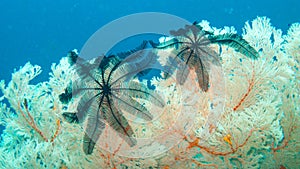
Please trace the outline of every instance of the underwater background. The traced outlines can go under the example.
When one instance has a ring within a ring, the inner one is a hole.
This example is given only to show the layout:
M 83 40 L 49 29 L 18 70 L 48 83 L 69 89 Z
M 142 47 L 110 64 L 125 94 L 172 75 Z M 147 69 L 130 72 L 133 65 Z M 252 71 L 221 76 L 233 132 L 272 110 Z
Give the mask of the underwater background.
M 80 49 L 91 35 L 102 26 L 120 17 L 135 13 L 144 12 L 160 12 L 172 14 L 185 19 L 192 23 L 195 21 L 207 20 L 216 27 L 230 26 L 234 26 L 239 33 L 241 33 L 241 29 L 246 21 L 250 21 L 259 16 L 266 16 L 271 19 L 272 24 L 284 32 L 286 32 L 290 24 L 300 20 L 299 12 L 300 8 L 300 2 L 296 0 L 262 0 L 243 1 L 229 0 L 224 1 L 218 0 L 201 1 L 199 0 L 155 0 L 151 1 L 141 0 L 122 1 L 122 0 L 107 1 L 103 0 L 89 0 L 85 1 L 77 0 L 54 1 L 48 0 L 34 2 L 27 0 L 2 0 L 0 3 L 0 19 L 1 23 L 0 32 L 0 52 L 1 50 L 0 65 L 1 69 L 0 74 L 1 79 L 9 80 L 11 76 L 11 72 L 28 61 L 43 67 L 43 73 L 38 77 L 37 81 L 47 79 L 51 63 L 59 61 L 61 57 L 65 56 L 67 52 L 75 48 Z
M 277 0 L 260 1 L 262 0 L 242 1 L 228 0 L 224 1 L 216 0 L 205 1 L 195 0 L 155 0 L 149 1 L 139 0 L 123 1 L 119 0 L 115 1 L 91 0 L 83 1 L 78 0 L 52 1 L 46 0 L 42 1 L 16 0 L 13 1 L 5 0 L 0 1 L 0 19 L 1 23 L 0 32 L 0 80 L 5 80 L 6 85 L 10 81 L 14 70 L 19 68 L 29 62 L 41 66 L 43 70 L 40 75 L 33 79 L 29 84 L 36 84 L 39 82 L 49 80 L 49 75 L 52 63 L 59 63 L 62 57 L 65 57 L 70 50 L 75 49 L 80 50 L 90 36 L 96 31 L 104 25 L 114 20 L 127 15 L 143 12 L 159 12 L 171 14 L 185 19 L 190 22 L 206 20 L 214 27 L 221 28 L 225 26 L 233 26 L 239 35 L 242 31 L 247 21 L 251 22 L 259 16 L 270 18 L 270 21 L 276 29 L 281 29 L 285 36 L 289 28 L 293 23 L 300 22 L 300 1 L 294 0 L 287 0 L 283 1 Z M 5 126 L 0 126 L 0 133 L 1 135 Z M 299 146 L 294 150 L 299 153 Z M 0 90 L 0 96 L 4 95 Z M 132 48 L 131 44 L 127 45 Z

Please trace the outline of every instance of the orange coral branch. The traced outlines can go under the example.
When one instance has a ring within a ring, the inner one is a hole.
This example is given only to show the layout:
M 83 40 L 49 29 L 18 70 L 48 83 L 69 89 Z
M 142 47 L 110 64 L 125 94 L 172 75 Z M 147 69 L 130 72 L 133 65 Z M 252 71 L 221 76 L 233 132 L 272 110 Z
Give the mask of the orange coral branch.
M 125 157 L 118 160 L 120 161 L 116 162 L 116 157 L 118 157 L 117 154 L 121 147 L 124 142 L 123 140 L 118 146 L 114 152 L 111 152 L 105 151 L 105 153 L 101 151 L 99 151 L 100 156 L 101 156 L 104 161 L 103 160 L 105 167 L 103 168 L 105 168 L 117 169 L 117 165 L 118 166 L 128 161 L 132 160 L 132 158 L 127 158 Z M 106 146 L 108 146 L 107 144 Z
M 34 123 L 34 119 L 33 118 L 29 112 L 28 110 L 28 106 L 27 99 L 24 99 L 23 105 L 24 105 L 26 112 L 32 123 Z
M 215 164 L 203 164 L 194 159 L 191 159 L 193 163 L 195 163 L 198 167 L 202 166 L 200 167 L 207 167 L 211 166 L 212 167 L 217 168 L 219 167 Z
M 51 142 L 55 141 L 53 140 L 58 136 L 61 126 L 59 118 L 56 122 L 57 126 L 57 128 L 52 138 L 51 137 Z
M 25 114 L 22 110 L 20 102 L 18 102 L 18 108 L 24 118 L 31 127 L 44 139 L 44 141 L 48 142 L 48 140 L 41 130 L 37 127 L 32 116 L 31 115 L 28 109 L 28 104 L 26 99 L 25 98 L 23 104 L 25 108 L 27 114 L 30 119 L 30 120 L 27 118 Z
M 292 126 L 289 128 L 288 135 L 283 139 L 285 140 L 283 140 L 281 145 L 275 148 L 274 146 L 274 142 L 273 145 L 273 147 L 271 149 L 274 153 L 279 150 L 283 149 L 283 148 L 287 147 L 290 140 L 290 138 L 294 129 L 296 129 L 296 126 Z
M 18 109 L 20 113 L 21 111 L 21 114 L 24 118 L 27 123 L 42 137 L 45 142 L 48 142 L 48 140 L 44 133 L 38 128 L 34 120 L 34 119 L 30 113 L 28 109 L 28 104 L 27 99 L 24 99 L 23 104 L 24 107 L 26 112 L 27 116 L 25 114 L 23 110 L 22 109 L 20 101 L 18 103 Z M 58 120 L 56 121 L 57 127 L 56 132 L 54 134 L 51 140 L 51 142 L 53 142 L 55 138 L 56 138 L 59 133 L 60 127 L 61 127 L 60 122 L 60 120 Z
M 251 136 L 254 130 L 255 131 L 254 129 L 251 130 L 250 131 L 250 132 L 247 137 L 242 144 L 238 145 L 235 147 L 234 148 L 232 144 L 230 144 L 231 151 L 225 152 L 220 152 L 212 150 L 210 148 L 202 146 L 198 144 L 195 143 L 199 143 L 200 139 L 198 138 L 197 138 L 193 141 L 189 141 L 185 135 L 184 138 L 189 144 L 190 145 L 186 148 L 189 149 L 193 147 L 197 147 L 205 151 L 210 154 L 214 155 L 223 156 L 227 156 L 227 155 L 235 153 L 240 148 L 246 145 L 246 144 Z
M 118 151 L 120 150 L 121 146 L 125 140 L 122 139 L 121 143 L 119 144 L 117 148 L 113 153 L 112 155 L 115 156 Z
M 254 86 L 255 83 L 254 82 L 255 74 L 253 69 L 252 76 L 252 77 L 250 81 L 249 82 L 249 86 L 246 93 L 245 93 L 236 106 L 234 106 L 233 110 L 236 111 L 243 103 L 248 96 L 252 90 Z
M 285 139 L 284 139 L 282 144 L 279 146 L 275 148 L 274 146 L 274 142 L 273 145 L 273 147 L 271 148 L 273 152 L 275 152 L 284 148 L 288 145 L 289 140 Z

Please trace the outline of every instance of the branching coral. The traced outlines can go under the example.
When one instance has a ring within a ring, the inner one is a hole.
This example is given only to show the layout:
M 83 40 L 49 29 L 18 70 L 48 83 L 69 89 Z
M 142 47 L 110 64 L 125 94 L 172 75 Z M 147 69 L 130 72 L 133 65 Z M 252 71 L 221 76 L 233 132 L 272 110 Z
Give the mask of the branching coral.
M 156 138 L 156 142 L 150 142 L 144 145 L 142 150 L 132 148 L 138 155 L 142 154 L 144 158 L 127 157 L 120 155 L 126 142 L 110 129 L 106 128 L 99 139 L 104 142 L 108 142 L 115 138 L 113 145 L 96 146 L 93 153 L 87 156 L 82 150 L 84 132 L 83 127 L 66 122 L 63 116 L 63 112 L 76 112 L 81 99 L 75 97 L 63 103 L 58 100 L 73 79 L 78 78 L 69 64 L 67 58 L 63 58 L 58 65 L 53 65 L 51 76 L 48 82 L 42 82 L 34 85 L 29 82 L 41 72 L 40 66 L 34 66 L 29 63 L 13 73 L 11 82 L 6 86 L 4 81 L 0 82 L 1 91 L 5 94 L 0 99 L 0 123 L 6 127 L 2 136 L 0 151 L 0 168 L 118 168 L 252 168 L 298 168 L 299 164 L 299 146 L 300 86 L 299 70 L 300 66 L 300 50 L 299 46 L 300 38 L 300 27 L 298 23 L 292 25 L 287 35 L 271 26 L 270 20 L 264 17 L 257 17 L 251 24 L 247 22 L 242 37 L 259 53 L 260 57 L 254 60 L 224 44 L 211 43 L 209 48 L 219 55 L 225 82 L 224 98 L 225 96 L 224 108 L 213 109 L 212 102 L 217 95 L 213 93 L 214 83 L 205 91 L 200 89 L 197 79 L 197 72 L 192 68 L 189 73 L 184 84 L 178 85 L 175 77 L 167 78 L 153 78 L 151 82 L 157 92 L 164 94 L 166 103 L 164 108 L 160 109 L 149 102 L 143 102 L 143 106 L 150 107 L 152 112 L 161 112 L 161 116 L 150 123 L 144 124 L 131 124 L 132 129 L 136 138 Z M 221 36 L 227 33 L 235 33 L 232 28 L 217 29 L 209 26 L 207 20 L 198 24 L 206 31 L 213 35 Z M 163 65 L 167 64 L 166 54 L 173 49 L 167 49 L 158 52 L 158 60 Z M 209 73 L 209 80 L 213 79 L 217 74 Z M 137 117 L 124 113 L 130 120 Z M 179 140 L 173 146 L 169 145 L 170 141 Z M 4 103 L 4 98 L 9 102 L 9 106 Z M 190 120 L 194 123 L 185 123 Z M 214 123 L 216 115 L 218 120 Z M 210 72 L 214 69 L 212 65 Z

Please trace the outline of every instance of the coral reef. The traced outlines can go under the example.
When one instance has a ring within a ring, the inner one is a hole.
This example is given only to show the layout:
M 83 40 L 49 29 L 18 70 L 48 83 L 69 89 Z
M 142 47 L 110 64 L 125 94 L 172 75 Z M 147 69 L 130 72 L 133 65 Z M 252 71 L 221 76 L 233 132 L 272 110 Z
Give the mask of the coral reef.
M 207 89 L 199 88 L 199 72 L 192 67 L 187 75 L 184 83 L 177 85 L 176 74 L 178 70 L 174 70 L 175 77 L 164 78 L 164 74 L 159 77 L 154 77 L 151 81 L 156 93 L 163 93 L 165 102 L 164 107 L 155 106 L 150 102 L 144 101 L 141 107 L 151 108 L 151 112 L 161 112 L 160 118 L 152 120 L 151 123 L 134 123 L 128 120 L 136 138 L 156 138 L 156 140 L 148 143 L 136 149 L 136 154 L 143 154 L 141 158 L 123 155 L 125 142 L 120 136 L 109 127 L 105 127 L 97 142 L 108 142 L 114 139 L 112 144 L 95 146 L 92 154 L 83 152 L 84 126 L 66 122 L 65 112 L 77 112 L 81 97 L 73 97 L 61 102 L 62 94 L 66 94 L 70 83 L 79 78 L 78 73 L 69 62 L 67 57 L 61 59 L 60 64 L 52 64 L 49 81 L 31 84 L 31 80 L 40 74 L 42 69 L 38 66 L 28 63 L 21 67 L 12 74 L 12 79 L 7 85 L 4 81 L 0 81 L 0 88 L 4 94 L 0 98 L 0 124 L 6 127 L 1 137 L 0 156 L 0 168 L 162 168 L 166 169 L 171 168 L 298 168 L 300 164 L 300 144 L 298 140 L 300 135 L 299 125 L 300 107 L 300 23 L 292 24 L 286 35 L 272 26 L 269 19 L 265 17 L 258 17 L 250 23 L 246 23 L 241 37 L 260 54 L 258 58 L 254 59 L 229 46 L 229 42 L 208 44 L 210 49 L 220 57 L 220 63 L 222 67 L 222 77 L 216 77 L 219 66 L 211 65 L 206 74 L 211 84 Z M 216 41 L 226 37 L 235 32 L 234 28 L 226 27 L 222 29 L 211 27 L 207 21 L 203 21 L 198 24 L 204 32 L 214 36 Z M 224 95 L 223 107 L 213 107 L 214 99 L 218 98 L 220 89 L 214 86 L 220 78 L 224 80 Z M 170 53 L 173 47 L 157 50 L 158 60 L 162 65 L 167 64 L 166 53 Z M 172 138 L 181 138 L 175 146 L 167 146 Z M 134 119 L 138 118 L 126 112 L 124 116 Z M 131 103 L 140 102 L 141 100 L 131 98 Z M 193 120 L 192 126 L 185 122 Z M 163 136 L 158 135 L 165 132 Z

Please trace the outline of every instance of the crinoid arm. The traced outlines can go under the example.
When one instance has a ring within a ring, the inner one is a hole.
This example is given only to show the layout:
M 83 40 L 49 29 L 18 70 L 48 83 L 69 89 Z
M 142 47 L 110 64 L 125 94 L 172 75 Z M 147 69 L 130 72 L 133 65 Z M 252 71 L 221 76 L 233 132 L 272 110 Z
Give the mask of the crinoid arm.
M 229 33 L 225 33 L 227 34 L 219 35 L 214 35 L 208 36 L 209 40 L 213 43 L 223 44 L 233 48 L 234 49 L 238 52 L 252 59 L 257 59 L 259 56 L 259 54 L 247 41 L 237 34 Z
M 196 24 L 196 22 L 192 25 L 186 25 L 185 27 L 178 30 L 173 30 L 169 32 L 174 38 L 168 41 L 158 44 L 150 42 L 153 48 L 159 49 L 163 49 L 172 48 L 174 49 L 170 55 L 175 61 L 177 69 L 176 77 L 178 82 L 182 85 L 185 83 L 191 69 L 192 67 L 197 74 L 198 82 L 200 87 L 202 91 L 207 91 L 209 86 L 209 76 L 210 64 L 214 64 L 220 66 L 219 62 L 219 58 L 216 52 L 211 49 L 209 45 L 211 44 L 210 40 L 206 37 L 209 35 L 212 35 L 212 32 L 204 31 L 202 27 Z
M 215 34 L 211 31 L 208 31 L 202 28 L 204 27 L 200 26 L 198 21 L 194 21 L 193 24 L 195 26 L 200 30 L 206 34 L 204 35 L 213 35 Z
M 122 93 L 117 95 L 113 95 L 113 99 L 114 97 L 118 102 L 119 107 L 129 113 L 133 115 L 143 119 L 147 121 L 152 121 L 153 117 L 147 108 L 145 107 L 139 102 L 135 99 L 141 99 L 146 100 L 152 104 L 157 106 L 160 107 L 164 107 L 165 105 L 163 98 L 157 93 L 153 90 L 149 89 L 145 84 L 133 81 L 131 81 L 126 84 L 125 85 L 118 88 L 111 89 L 117 93 Z
M 122 52 L 121 52 L 117 54 L 116 55 L 121 58 L 126 58 L 131 55 L 139 51 L 146 49 L 148 43 L 149 42 L 144 40 L 141 44 L 141 45 L 137 47 L 134 49 L 128 51 Z
M 200 60 L 197 62 L 195 62 L 195 69 L 196 73 L 199 86 L 202 90 L 206 92 L 207 90 L 208 92 L 209 82 L 209 74 L 206 68 L 205 67 L 205 66 L 201 60 L 201 59 L 197 58 Z
M 102 117 L 103 112 L 99 112 L 101 111 L 101 107 L 103 103 L 103 97 L 101 97 L 100 102 L 101 103 L 96 102 L 96 101 L 92 103 L 88 109 L 89 113 L 89 115 L 86 128 L 85 129 L 85 134 L 83 140 L 83 150 L 85 153 L 86 154 L 92 154 L 94 147 L 99 138 L 103 131 L 105 127 L 105 124 Z
M 164 107 L 165 105 L 165 103 L 163 99 L 158 93 L 153 90 L 150 89 L 145 85 L 141 83 L 133 81 L 130 81 L 126 86 L 115 89 L 116 91 L 120 91 L 123 94 L 132 98 L 134 98 L 143 99 L 148 101 L 155 105 L 160 107 Z
M 100 63 L 102 59 L 103 61 L 104 56 L 100 56 L 95 59 L 92 63 L 78 56 L 78 53 L 74 51 L 70 51 L 68 55 L 68 59 L 71 66 L 72 64 L 73 68 L 74 69 L 75 69 L 78 75 L 81 79 L 82 80 L 89 77 L 89 78 L 92 77 L 91 72 L 91 71 L 95 69 L 99 66 L 99 62 Z
M 79 123 L 79 119 L 78 118 L 77 113 L 68 112 L 64 112 L 62 115 L 67 122 L 72 123 Z
M 88 112 L 87 110 L 89 109 L 94 100 L 98 95 L 96 95 L 90 98 L 90 97 L 88 96 L 92 94 L 88 92 L 81 97 L 77 107 L 77 113 L 65 112 L 62 114 L 66 121 L 70 123 L 82 123 L 86 117 Z
M 141 73 L 146 70 L 151 69 L 155 67 L 159 64 L 157 60 L 156 56 L 152 51 L 146 50 L 142 50 L 132 54 L 123 60 L 122 61 L 122 62 L 117 65 L 117 69 L 112 71 L 114 74 L 113 78 L 111 80 L 111 84 L 112 86 L 116 84 L 117 83 L 128 81 L 129 79 L 136 78 L 139 73 Z
M 179 83 L 181 85 L 183 85 L 185 83 L 188 76 L 190 72 L 189 69 L 188 65 L 185 63 L 179 63 L 177 68 L 176 79 Z
M 180 44 L 179 40 L 175 38 L 173 38 L 164 42 L 158 43 L 153 42 L 152 40 L 150 41 L 149 42 L 153 48 L 160 49 L 172 48 L 173 47 L 177 49 L 178 48 L 178 44 Z
M 153 118 L 152 114 L 150 113 L 148 109 L 137 101 L 130 97 L 126 97 L 122 96 L 119 97 L 114 95 L 113 98 L 115 98 L 118 102 L 118 106 L 127 112 L 133 115 L 143 119 L 147 121 L 151 121 Z
M 71 82 L 67 88 L 66 87 L 64 93 L 62 93 L 59 95 L 59 99 L 62 103 L 66 104 L 69 103 L 73 96 L 72 91 L 72 84 Z
M 136 139 L 133 136 L 134 133 L 126 118 L 123 116 L 121 110 L 117 109 L 112 99 L 108 97 L 105 97 L 105 104 L 101 107 L 101 111 L 103 115 L 103 119 L 105 119 L 108 124 L 118 133 L 120 137 L 124 139 L 128 145 L 132 147 L 136 145 L 137 143 Z
M 77 50 L 71 50 L 73 51 L 69 51 L 67 55 L 69 64 L 73 66 L 76 62 L 78 58 L 78 54 Z

